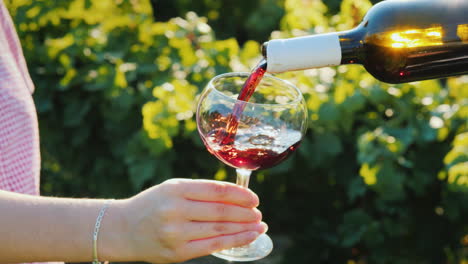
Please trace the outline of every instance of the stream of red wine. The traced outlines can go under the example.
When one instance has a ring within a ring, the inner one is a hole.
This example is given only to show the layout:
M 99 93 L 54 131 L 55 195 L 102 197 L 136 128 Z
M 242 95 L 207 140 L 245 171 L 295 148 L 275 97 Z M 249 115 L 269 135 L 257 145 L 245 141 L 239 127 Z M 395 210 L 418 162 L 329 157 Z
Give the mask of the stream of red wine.
M 267 65 L 267 61 L 263 59 L 253 70 L 250 75 L 245 82 L 237 98 L 237 101 L 234 107 L 227 124 L 226 130 L 224 131 L 222 136 L 223 138 L 220 144 L 223 145 L 229 145 L 233 144 L 237 131 L 238 125 L 238 121 L 244 109 L 246 104 L 249 100 L 254 92 L 256 88 L 261 81 L 266 71 Z

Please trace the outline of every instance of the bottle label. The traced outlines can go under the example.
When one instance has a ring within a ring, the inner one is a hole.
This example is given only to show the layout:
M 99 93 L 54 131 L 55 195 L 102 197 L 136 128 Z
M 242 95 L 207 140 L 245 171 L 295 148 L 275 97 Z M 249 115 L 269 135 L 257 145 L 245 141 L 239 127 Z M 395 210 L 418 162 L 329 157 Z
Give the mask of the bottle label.
M 301 37 L 286 39 L 277 39 L 269 41 L 267 45 L 267 72 L 274 73 L 278 73 L 288 71 L 300 70 L 313 68 L 340 65 L 342 55 L 338 33 L 327 33 L 329 34 L 324 34 Z

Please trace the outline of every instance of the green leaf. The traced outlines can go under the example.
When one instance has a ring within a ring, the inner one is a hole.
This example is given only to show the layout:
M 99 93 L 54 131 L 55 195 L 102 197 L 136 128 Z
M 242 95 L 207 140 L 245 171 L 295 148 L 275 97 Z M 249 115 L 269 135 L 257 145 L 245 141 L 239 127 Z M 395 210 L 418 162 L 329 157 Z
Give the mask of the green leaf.
M 338 231 L 341 235 L 342 238 L 340 243 L 342 247 L 351 247 L 359 242 L 363 237 L 366 232 L 371 221 L 370 217 L 364 210 L 360 209 L 354 209 L 346 213 L 343 217 L 343 223 L 339 226 Z
M 328 103 L 323 103 L 320 107 L 318 112 L 319 120 L 328 123 L 334 123 L 338 121 L 340 117 L 339 111 L 338 110 L 335 104 L 331 102 L 326 102 Z
M 81 124 L 86 114 L 90 111 L 91 107 L 91 103 L 88 101 L 71 101 L 70 99 L 70 104 L 67 105 L 64 112 L 64 125 L 70 127 L 77 126 Z
M 361 177 L 359 177 L 356 175 L 351 181 L 347 189 L 347 195 L 350 200 L 350 202 L 354 202 L 356 199 L 361 197 L 365 194 L 367 189 Z
M 467 193 L 468 191 L 468 161 L 461 163 L 459 163 L 451 167 L 450 168 L 448 172 L 448 182 L 450 186 L 451 190 L 457 191 L 461 191 Z
M 149 157 L 148 159 L 144 159 L 136 160 L 131 164 L 129 164 L 129 173 L 132 186 L 134 190 L 140 190 L 146 182 L 156 175 L 156 172 L 158 168 L 158 161 Z
M 377 172 L 377 181 L 374 187 L 377 192 L 381 195 L 382 199 L 392 201 L 397 200 L 401 200 L 405 198 L 404 185 L 405 175 L 391 162 L 385 159 Z
M 340 153 L 341 153 L 342 149 L 342 146 L 340 138 L 336 135 L 332 133 L 327 133 L 325 134 L 316 134 L 314 138 L 314 143 L 319 152 L 328 154 L 330 156 L 335 156 Z

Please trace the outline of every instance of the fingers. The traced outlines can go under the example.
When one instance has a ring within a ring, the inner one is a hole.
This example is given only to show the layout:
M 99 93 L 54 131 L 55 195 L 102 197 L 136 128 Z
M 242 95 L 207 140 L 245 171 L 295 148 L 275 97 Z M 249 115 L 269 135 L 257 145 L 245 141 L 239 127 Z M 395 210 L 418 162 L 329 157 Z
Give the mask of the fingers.
M 248 244 L 254 241 L 258 237 L 259 233 L 252 231 L 248 231 L 230 235 L 219 236 L 211 238 L 192 241 L 188 242 L 186 248 L 185 252 L 192 258 L 208 255 L 214 252 L 229 248 L 238 247 Z
M 184 208 L 184 214 L 188 220 L 192 221 L 215 222 L 257 222 L 261 220 L 262 216 L 261 212 L 255 208 L 247 208 L 230 204 L 212 202 L 190 201 L 186 201 Z
M 234 234 L 249 231 L 254 231 L 260 233 L 265 233 L 267 230 L 267 226 L 264 222 L 244 223 L 220 222 L 188 222 L 184 228 L 184 232 L 189 240 L 195 240 L 209 238 L 224 235 Z
M 178 179 L 173 181 L 179 185 L 183 195 L 186 199 L 193 200 L 202 201 L 219 202 L 235 204 L 244 207 L 257 207 L 259 203 L 259 199 L 257 195 L 248 189 L 232 183 L 209 180 L 198 180 Z

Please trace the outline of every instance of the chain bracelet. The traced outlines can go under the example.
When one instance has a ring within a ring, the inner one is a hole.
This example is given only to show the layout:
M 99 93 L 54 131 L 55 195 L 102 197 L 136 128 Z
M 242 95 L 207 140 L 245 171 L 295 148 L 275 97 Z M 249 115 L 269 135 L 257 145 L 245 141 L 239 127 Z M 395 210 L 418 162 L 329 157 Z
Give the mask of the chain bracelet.
M 107 200 L 102 207 L 97 217 L 94 229 L 93 236 L 93 264 L 101 264 L 98 259 L 97 248 L 97 242 L 99 231 L 101 224 L 101 222 L 106 210 L 109 207 L 110 203 L 114 200 L 110 199 L 112 200 Z

